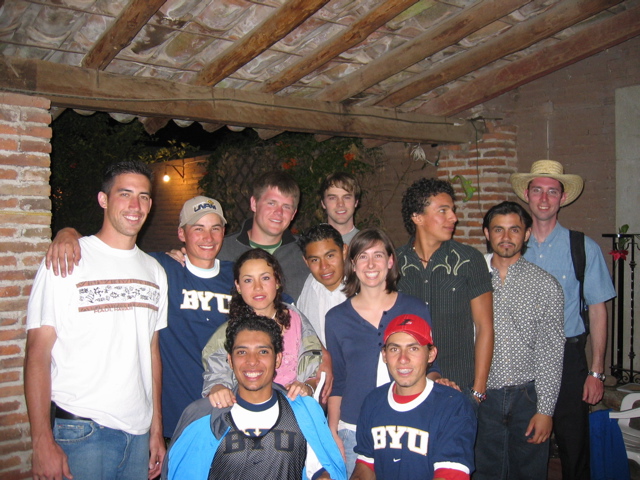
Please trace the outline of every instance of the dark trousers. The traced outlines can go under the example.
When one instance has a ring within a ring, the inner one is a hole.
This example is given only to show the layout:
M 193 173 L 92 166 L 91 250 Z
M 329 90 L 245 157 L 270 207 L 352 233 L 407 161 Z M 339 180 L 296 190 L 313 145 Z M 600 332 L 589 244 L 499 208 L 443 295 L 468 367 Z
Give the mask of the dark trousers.
M 541 444 L 528 443 L 525 434 L 530 421 L 537 411 L 537 395 L 535 389 L 535 383 L 532 381 L 526 384 L 487 390 L 487 399 L 480 404 L 478 414 L 478 430 L 475 448 L 476 471 L 473 476 L 474 480 L 544 480 L 547 475 L 549 447 L 548 440 Z
M 553 419 L 554 423 L 554 432 L 558 447 L 562 468 L 563 480 L 590 480 L 589 433 L 589 405 L 582 401 L 583 389 L 588 372 L 585 350 L 586 342 L 586 333 L 579 336 L 568 338 L 564 350 L 562 381 Z

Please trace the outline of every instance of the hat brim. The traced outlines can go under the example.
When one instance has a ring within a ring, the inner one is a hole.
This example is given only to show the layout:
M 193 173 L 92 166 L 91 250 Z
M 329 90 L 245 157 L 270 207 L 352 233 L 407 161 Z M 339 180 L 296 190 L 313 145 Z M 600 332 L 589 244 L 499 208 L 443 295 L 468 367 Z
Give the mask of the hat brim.
M 513 189 L 517 196 L 526 203 L 528 202 L 525 197 L 524 193 L 527 189 L 530 182 L 536 178 L 552 178 L 563 184 L 566 197 L 560 206 L 565 206 L 570 204 L 580 196 L 584 186 L 584 181 L 580 176 L 571 174 L 564 174 L 560 175 L 536 173 L 516 173 L 511 175 L 510 180 Z

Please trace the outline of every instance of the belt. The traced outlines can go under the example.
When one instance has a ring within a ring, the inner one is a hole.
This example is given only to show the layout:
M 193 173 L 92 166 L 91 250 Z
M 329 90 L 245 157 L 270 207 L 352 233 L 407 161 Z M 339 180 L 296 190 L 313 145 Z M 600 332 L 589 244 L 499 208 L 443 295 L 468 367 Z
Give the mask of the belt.
M 587 336 L 586 332 L 581 334 L 576 336 L 570 337 L 566 337 L 566 343 L 571 344 L 580 342 L 581 340 Z
M 53 402 L 51 402 L 51 407 L 54 412 L 53 416 L 60 419 L 71 420 L 92 421 L 92 419 L 78 416 L 74 414 L 63 409 Z

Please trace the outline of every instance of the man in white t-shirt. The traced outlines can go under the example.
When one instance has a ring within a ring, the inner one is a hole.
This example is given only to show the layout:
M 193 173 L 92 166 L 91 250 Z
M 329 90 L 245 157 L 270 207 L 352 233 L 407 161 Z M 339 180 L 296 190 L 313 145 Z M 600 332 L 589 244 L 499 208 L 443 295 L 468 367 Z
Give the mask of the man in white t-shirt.
M 103 228 L 95 235 L 81 239 L 82 257 L 73 276 L 57 277 L 42 264 L 35 278 L 27 313 L 27 340 L 25 364 L 25 392 L 32 436 L 34 478 L 51 479 L 72 478 L 76 480 L 103 478 L 130 480 L 157 476 L 165 454 L 160 408 L 161 372 L 158 331 L 167 325 L 167 287 L 166 274 L 158 262 L 137 248 L 135 241 L 151 207 L 151 172 L 145 163 L 126 161 L 112 165 L 107 169 L 98 201 L 104 212 Z

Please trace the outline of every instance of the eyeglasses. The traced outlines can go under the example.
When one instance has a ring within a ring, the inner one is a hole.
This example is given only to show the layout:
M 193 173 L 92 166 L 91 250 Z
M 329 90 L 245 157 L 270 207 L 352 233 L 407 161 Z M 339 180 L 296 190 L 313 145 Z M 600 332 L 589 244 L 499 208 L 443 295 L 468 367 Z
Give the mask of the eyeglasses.
M 545 191 L 542 187 L 533 187 L 529 189 L 529 195 L 540 196 L 545 192 L 547 196 L 551 198 L 557 198 L 561 197 L 562 193 L 562 191 L 558 189 L 552 188 L 549 189 Z

